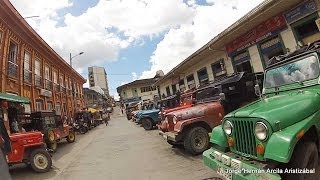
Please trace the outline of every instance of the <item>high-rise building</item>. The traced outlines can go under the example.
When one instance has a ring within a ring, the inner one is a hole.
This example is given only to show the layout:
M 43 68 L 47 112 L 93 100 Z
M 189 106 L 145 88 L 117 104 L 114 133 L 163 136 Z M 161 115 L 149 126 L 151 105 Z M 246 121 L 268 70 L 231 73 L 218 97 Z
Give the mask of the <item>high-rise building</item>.
M 91 67 L 88 67 L 89 84 L 90 88 L 98 86 L 99 87 L 103 90 L 105 95 L 108 96 L 109 96 L 108 82 L 107 78 L 107 74 L 104 68 L 105 67 L 100 67 L 95 66 Z

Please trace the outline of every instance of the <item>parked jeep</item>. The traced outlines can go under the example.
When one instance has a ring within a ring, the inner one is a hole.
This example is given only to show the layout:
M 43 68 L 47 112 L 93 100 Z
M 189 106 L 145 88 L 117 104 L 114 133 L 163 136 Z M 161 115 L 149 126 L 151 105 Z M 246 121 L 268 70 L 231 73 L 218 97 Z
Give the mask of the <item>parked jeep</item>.
M 138 110 L 138 106 L 135 102 L 134 104 L 132 104 L 127 107 L 126 108 L 126 112 L 127 120 L 131 120 L 133 115 L 133 113 L 132 112 L 136 110 Z
M 225 116 L 221 125 L 213 129 L 210 141 L 213 145 L 212 148 L 203 153 L 204 163 L 212 169 L 216 171 L 221 175 L 229 179 L 289 179 L 320 179 L 315 172 L 319 162 L 320 126 L 320 113 L 319 104 L 320 104 L 319 65 L 320 41 L 300 49 L 286 56 L 278 57 L 271 59 L 270 64 L 265 71 L 264 85 L 261 99 L 248 105 L 234 111 Z M 244 169 L 262 173 L 246 173 L 243 171 L 238 171 L 238 173 L 228 173 L 227 170 L 243 170 Z M 294 170 L 287 174 L 286 170 Z M 299 173 L 299 171 L 304 172 L 309 171 L 309 173 Z
M 174 106 L 168 107 L 168 106 L 162 109 L 159 113 L 159 117 L 161 120 L 161 121 L 158 125 L 158 129 L 162 131 L 163 132 L 167 132 L 168 130 L 168 126 L 169 126 L 167 121 L 165 121 L 166 115 L 171 112 L 187 108 L 191 107 L 194 104 L 195 100 L 195 96 L 196 92 L 193 88 L 192 90 L 188 90 L 188 91 L 180 95 L 180 102 L 179 106 Z M 179 95 L 177 98 L 178 99 Z
M 198 88 L 196 94 L 196 104 L 189 108 L 184 109 L 168 113 L 165 120 L 168 124 L 168 132 L 159 131 L 159 134 L 163 136 L 170 145 L 182 144 L 189 153 L 193 154 L 199 154 L 206 150 L 209 146 L 209 137 L 208 133 L 212 130 L 213 127 L 220 125 L 222 119 L 226 112 L 229 112 L 243 105 L 256 99 L 257 97 L 254 91 L 254 84 L 262 82 L 263 76 L 261 73 L 249 74 L 242 72 L 229 76 L 222 80 L 213 82 L 209 84 Z

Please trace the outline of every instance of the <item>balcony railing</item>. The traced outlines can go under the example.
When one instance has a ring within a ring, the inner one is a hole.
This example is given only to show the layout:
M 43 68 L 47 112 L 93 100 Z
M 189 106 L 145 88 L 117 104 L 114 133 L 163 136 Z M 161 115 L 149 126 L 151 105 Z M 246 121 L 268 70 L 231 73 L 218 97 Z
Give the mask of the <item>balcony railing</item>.
M 41 87 L 42 85 L 42 77 L 36 74 L 35 77 L 35 86 Z
M 62 86 L 61 85 L 60 89 L 62 93 L 66 93 L 66 88 Z
M 8 76 L 15 77 L 17 77 L 18 65 L 11 61 L 8 61 Z
M 52 88 L 52 82 L 50 80 L 46 79 L 45 80 L 45 88 L 46 90 L 50 90 L 51 92 Z
M 31 71 L 30 71 L 26 69 L 24 69 L 24 82 L 31 83 L 32 79 L 32 75 Z
M 54 91 L 56 92 L 60 92 L 60 88 L 59 84 L 54 83 Z

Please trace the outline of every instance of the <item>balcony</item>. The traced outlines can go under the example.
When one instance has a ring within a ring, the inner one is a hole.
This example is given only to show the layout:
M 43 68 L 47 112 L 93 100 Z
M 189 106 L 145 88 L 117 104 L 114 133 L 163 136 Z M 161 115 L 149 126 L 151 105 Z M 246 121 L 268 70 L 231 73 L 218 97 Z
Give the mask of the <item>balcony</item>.
M 66 93 L 66 88 L 62 86 L 61 85 L 60 89 L 62 93 Z
M 8 76 L 17 78 L 18 66 L 18 65 L 13 62 L 9 60 L 8 63 Z
M 60 88 L 59 84 L 54 83 L 54 91 L 56 92 L 60 92 Z
M 42 85 L 42 77 L 36 74 L 35 77 L 35 86 L 41 87 Z
M 24 82 L 31 83 L 32 79 L 32 75 L 31 71 L 30 71 L 26 69 L 24 69 Z
M 46 90 L 50 90 L 51 92 L 52 88 L 52 82 L 50 80 L 46 79 L 45 82 L 45 88 Z

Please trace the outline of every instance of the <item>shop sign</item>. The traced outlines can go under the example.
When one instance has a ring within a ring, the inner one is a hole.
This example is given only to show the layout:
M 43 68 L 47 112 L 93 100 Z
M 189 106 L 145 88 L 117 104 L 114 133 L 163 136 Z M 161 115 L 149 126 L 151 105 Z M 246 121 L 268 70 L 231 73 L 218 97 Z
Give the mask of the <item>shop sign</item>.
M 135 98 L 130 98 L 123 101 L 126 103 L 128 103 L 141 101 L 141 97 L 133 97 Z
M 313 0 L 309 0 L 301 4 L 294 8 L 289 12 L 285 14 L 285 18 L 288 23 L 289 24 L 290 24 L 299 20 L 306 16 L 311 14 L 317 10 L 317 6 L 315 2 Z
M 278 33 L 282 30 L 287 27 L 285 19 L 283 15 L 279 14 L 265 21 L 251 30 L 241 36 L 235 40 L 230 43 L 226 45 L 226 49 L 229 55 L 247 48 L 258 42 Z
M 40 90 L 40 95 L 47 97 L 52 97 L 52 93 L 53 92 L 43 89 Z

